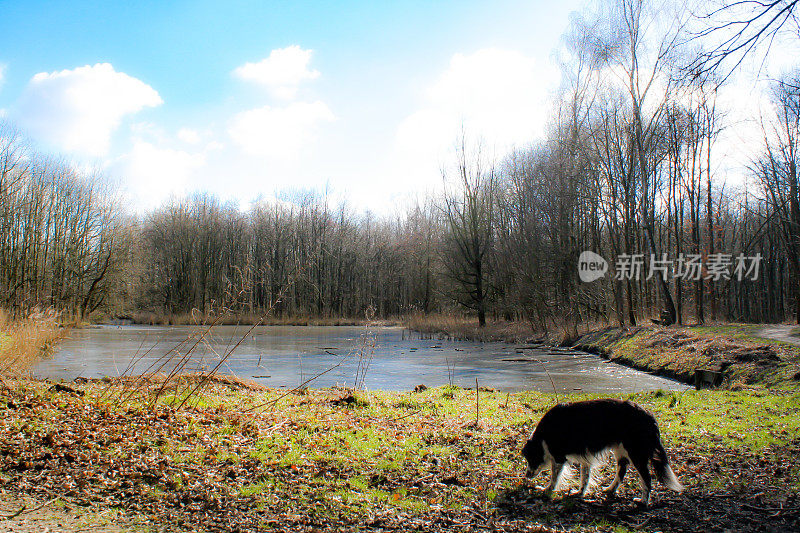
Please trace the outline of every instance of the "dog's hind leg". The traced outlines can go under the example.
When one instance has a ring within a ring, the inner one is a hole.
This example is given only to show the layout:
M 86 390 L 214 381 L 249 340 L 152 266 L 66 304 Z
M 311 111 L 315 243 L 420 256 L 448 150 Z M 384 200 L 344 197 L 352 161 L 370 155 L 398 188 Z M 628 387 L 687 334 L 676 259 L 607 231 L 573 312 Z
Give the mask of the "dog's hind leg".
M 591 466 L 587 464 L 581 463 L 580 466 L 580 493 L 581 497 L 585 497 L 589 486 L 589 482 L 591 478 Z
M 579 476 L 579 485 L 576 491 L 570 491 L 570 496 L 578 496 L 576 495 L 584 496 L 586 492 L 590 475 L 590 469 L 589 465 L 583 462 L 578 462 L 574 464 L 578 468 Z
M 641 499 L 640 503 L 647 507 L 649 501 L 649 497 L 651 489 L 651 478 L 649 470 L 649 462 L 647 457 L 638 456 L 631 459 L 634 467 L 635 467 L 640 477 L 641 487 Z
M 629 461 L 626 457 L 617 457 L 617 469 L 615 478 L 609 487 L 604 490 L 609 497 L 613 497 L 618 487 L 622 482 L 626 474 Z

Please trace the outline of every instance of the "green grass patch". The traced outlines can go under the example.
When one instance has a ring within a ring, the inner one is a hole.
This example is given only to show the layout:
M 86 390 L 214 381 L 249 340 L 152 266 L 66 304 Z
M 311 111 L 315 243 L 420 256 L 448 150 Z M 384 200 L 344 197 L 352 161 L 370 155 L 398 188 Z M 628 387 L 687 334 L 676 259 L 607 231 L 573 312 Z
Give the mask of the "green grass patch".
M 44 385 L 31 385 L 34 408 L 6 409 L 0 429 L 0 445 L 13 460 L 0 475 L 45 480 L 47 491 L 64 494 L 77 479 L 105 494 L 136 494 L 136 503 L 149 512 L 189 513 L 202 505 L 218 505 L 223 494 L 236 506 L 224 511 L 251 513 L 256 522 L 268 515 L 278 523 L 295 515 L 319 524 L 337 520 L 359 523 L 365 516 L 406 516 L 414 520 L 451 513 L 460 520 L 470 516 L 498 516 L 503 505 L 524 486 L 521 447 L 545 412 L 557 402 L 555 395 L 535 392 L 505 393 L 442 387 L 416 393 L 360 392 L 361 408 L 336 402 L 344 396 L 341 390 L 310 390 L 304 395 L 289 394 L 274 404 L 283 391 L 229 391 L 215 386 L 204 392 L 199 405 L 213 405 L 174 412 L 162 405 L 151 408 L 139 400 L 112 408 L 98 401 L 102 388 L 87 385 L 85 397 L 49 393 Z M 750 502 L 754 493 L 775 501 L 800 495 L 796 443 L 800 441 L 800 393 L 760 388 L 749 390 L 656 391 L 615 396 L 639 403 L 655 415 L 673 465 L 690 492 L 734 494 Z M 566 516 L 582 512 L 579 501 L 559 494 L 553 502 L 523 502 L 526 509 L 539 509 L 531 520 L 541 524 L 557 524 Z M 629 527 L 615 519 L 601 524 L 595 516 L 581 526 L 609 531 Z M 625 499 L 635 494 L 634 474 L 622 492 Z M 54 450 L 72 462 L 41 458 Z M 609 395 L 569 395 L 569 402 Z M 474 424 L 476 393 L 480 403 L 480 424 Z M 624 345 L 642 341 L 636 338 L 623 340 Z

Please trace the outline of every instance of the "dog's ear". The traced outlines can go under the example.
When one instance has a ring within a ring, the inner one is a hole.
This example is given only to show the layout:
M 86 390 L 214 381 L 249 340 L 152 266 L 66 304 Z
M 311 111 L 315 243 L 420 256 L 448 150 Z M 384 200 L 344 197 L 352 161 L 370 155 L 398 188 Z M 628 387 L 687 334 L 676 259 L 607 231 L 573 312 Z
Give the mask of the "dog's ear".
M 532 443 L 534 436 L 536 428 L 534 427 L 529 436 L 527 441 L 526 442 L 526 446 Z

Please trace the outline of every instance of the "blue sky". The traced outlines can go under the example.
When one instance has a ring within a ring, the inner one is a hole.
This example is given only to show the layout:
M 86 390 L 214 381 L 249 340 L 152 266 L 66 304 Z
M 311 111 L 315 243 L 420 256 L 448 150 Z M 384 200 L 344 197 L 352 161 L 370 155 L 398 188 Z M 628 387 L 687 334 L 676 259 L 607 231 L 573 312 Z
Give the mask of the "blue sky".
M 526 144 L 542 133 L 548 106 L 547 97 L 559 81 L 551 56 L 567 26 L 570 12 L 581 8 L 582 2 L 513 1 L 461 2 L 0 2 L 0 110 L 27 133 L 42 150 L 64 154 L 78 163 L 97 166 L 118 182 L 139 210 L 158 204 L 168 197 L 202 189 L 243 203 L 287 189 L 327 187 L 356 208 L 384 211 L 440 184 L 439 172 L 462 125 L 499 152 L 512 144 Z

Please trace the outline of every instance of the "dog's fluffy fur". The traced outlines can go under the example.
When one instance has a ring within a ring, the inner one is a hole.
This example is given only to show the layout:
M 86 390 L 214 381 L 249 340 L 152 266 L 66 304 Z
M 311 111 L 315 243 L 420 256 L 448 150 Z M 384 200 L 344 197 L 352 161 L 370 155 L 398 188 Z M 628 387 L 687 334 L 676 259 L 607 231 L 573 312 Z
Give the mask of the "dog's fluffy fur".
M 556 405 L 546 413 L 521 451 L 527 462 L 527 477 L 534 477 L 547 468 L 551 468 L 551 480 L 547 489 L 548 495 L 555 489 L 562 471 L 567 462 L 580 465 L 581 482 L 580 491 L 584 496 L 589 485 L 592 468 L 600 462 L 608 452 L 613 453 L 617 463 L 616 478 L 606 490 L 607 494 L 613 495 L 624 477 L 630 462 L 639 474 L 642 489 L 641 502 L 648 504 L 651 487 L 651 479 L 648 465 L 652 463 L 657 479 L 676 492 L 683 489 L 669 465 L 666 453 L 661 443 L 659 429 L 655 418 L 647 411 L 632 402 L 610 399 L 601 399 Z

